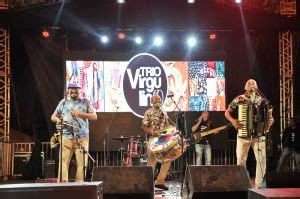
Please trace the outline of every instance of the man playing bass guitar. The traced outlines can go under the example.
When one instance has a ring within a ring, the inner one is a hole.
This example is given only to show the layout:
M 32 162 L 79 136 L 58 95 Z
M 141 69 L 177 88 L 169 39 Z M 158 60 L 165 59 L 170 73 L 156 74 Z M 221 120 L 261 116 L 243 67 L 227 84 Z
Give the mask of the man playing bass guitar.
M 209 135 L 202 138 L 201 139 L 196 145 L 195 143 L 196 157 L 196 165 L 202 165 L 202 157 L 204 151 L 205 159 L 205 165 L 211 165 L 211 147 L 210 143 L 211 135 Z M 213 127 L 213 123 L 210 119 L 209 121 L 209 112 L 207 111 L 203 111 L 201 115 L 196 121 L 192 128 L 192 133 L 195 133 L 199 131 L 204 131 L 209 130 L 215 128 Z

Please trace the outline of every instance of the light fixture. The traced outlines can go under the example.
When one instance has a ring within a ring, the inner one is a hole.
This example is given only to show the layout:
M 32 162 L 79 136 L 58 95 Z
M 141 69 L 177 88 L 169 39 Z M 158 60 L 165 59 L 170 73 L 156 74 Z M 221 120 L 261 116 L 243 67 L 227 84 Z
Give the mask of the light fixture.
M 117 3 L 121 4 L 125 3 L 125 0 L 117 0 Z
M 138 44 L 142 44 L 143 40 L 141 36 L 136 36 L 135 39 L 135 43 Z
M 215 33 L 210 33 L 209 35 L 209 39 L 212 40 L 218 39 L 217 38 L 217 34 Z
M 197 43 L 197 41 L 195 37 L 192 36 L 188 38 L 187 41 L 187 45 L 190 47 L 194 47 Z
M 122 32 L 121 31 L 118 35 L 118 37 L 120 40 L 124 40 L 126 38 L 126 34 Z
M 163 40 L 162 37 L 158 36 L 156 36 L 153 41 L 154 43 L 154 45 L 159 46 L 161 46 L 163 44 Z
M 49 31 L 44 29 L 41 33 L 42 37 L 45 38 L 49 38 L 50 36 L 50 32 Z
M 100 38 L 101 42 L 105 44 L 106 43 L 108 43 L 109 39 L 106 35 L 102 35 Z

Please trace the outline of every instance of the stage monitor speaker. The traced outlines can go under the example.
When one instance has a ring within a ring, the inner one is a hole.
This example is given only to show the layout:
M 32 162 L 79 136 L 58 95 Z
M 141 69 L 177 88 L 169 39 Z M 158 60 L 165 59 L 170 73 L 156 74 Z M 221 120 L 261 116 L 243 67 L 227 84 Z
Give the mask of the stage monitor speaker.
M 227 198 L 231 197 L 238 198 L 247 198 L 248 187 L 250 189 L 250 182 L 245 166 L 231 165 L 217 165 L 213 166 L 188 166 L 186 171 L 185 178 L 183 194 L 185 197 L 192 198 Z
M 289 173 L 285 172 L 268 172 L 266 175 L 266 186 L 269 188 L 300 188 L 300 172 Z
M 0 185 L 0 198 L 3 199 L 42 199 L 40 198 L 47 199 L 64 199 L 68 198 L 77 199 L 103 199 L 103 194 L 102 190 L 103 182 L 83 182 L 79 183 L 71 182 L 69 183 L 38 183 L 16 184 L 10 184 Z
M 154 197 L 153 174 L 152 167 L 148 166 L 139 166 L 125 167 L 109 166 L 107 167 L 95 167 L 93 173 L 93 180 L 99 181 L 103 181 L 103 193 L 105 199 L 116 198 L 121 198 L 123 199 L 128 198 L 132 199 L 137 198 L 149 199 Z

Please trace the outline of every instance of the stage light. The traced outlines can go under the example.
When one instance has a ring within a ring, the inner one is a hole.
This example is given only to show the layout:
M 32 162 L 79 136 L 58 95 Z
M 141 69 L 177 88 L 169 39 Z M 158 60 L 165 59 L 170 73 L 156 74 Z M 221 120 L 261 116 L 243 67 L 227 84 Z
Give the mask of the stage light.
M 187 1 L 190 5 L 191 4 L 195 3 L 195 0 L 189 0 Z
M 105 44 L 108 43 L 109 39 L 106 35 L 104 35 L 100 37 L 101 42 Z
M 243 0 L 235 0 L 235 3 L 239 3 L 238 4 L 243 2 L 241 1 Z
M 117 0 L 117 3 L 121 4 L 125 3 L 125 0 Z
M 43 30 L 42 33 L 41 33 L 43 38 L 49 38 L 50 36 L 50 32 L 46 30 Z
M 135 38 L 135 43 L 137 44 L 141 44 L 143 42 L 142 37 L 138 36 Z
M 217 34 L 215 33 L 211 33 L 210 35 L 209 33 L 209 38 L 210 40 L 214 40 L 217 39 Z
M 157 35 L 154 39 L 154 45 L 159 46 L 161 46 L 163 44 L 163 40 L 162 37 L 158 36 Z
M 124 40 L 126 38 L 126 34 L 122 32 L 118 34 L 118 38 L 121 40 Z
M 187 45 L 190 47 L 194 47 L 197 43 L 197 41 L 195 37 L 189 37 L 187 40 Z

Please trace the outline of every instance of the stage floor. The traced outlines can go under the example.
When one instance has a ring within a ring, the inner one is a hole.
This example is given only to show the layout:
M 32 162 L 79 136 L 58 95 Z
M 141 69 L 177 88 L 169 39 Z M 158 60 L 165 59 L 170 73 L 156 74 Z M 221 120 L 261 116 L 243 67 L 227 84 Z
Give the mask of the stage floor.
M 181 197 L 180 198 L 181 193 L 180 190 L 181 192 L 180 188 L 181 184 L 182 183 L 173 181 L 171 182 L 167 182 L 166 185 L 167 186 L 169 187 L 169 191 L 163 191 L 155 188 L 155 194 L 154 198 L 157 199 L 162 199 L 171 198 L 175 199 L 176 198 L 180 199 Z
M 248 190 L 248 198 L 296 198 L 300 198 L 300 188 L 267 188 L 255 189 L 253 188 Z M 181 199 L 180 187 L 181 183 L 177 181 L 170 181 L 165 184 L 169 187 L 169 191 L 164 191 L 155 188 L 154 193 L 154 199 Z M 4 180 L 0 180 L 0 185 L 3 184 L 15 184 L 30 183 L 34 184 L 35 183 L 46 182 L 51 183 L 56 181 L 36 181 L 14 180 L 10 180 L 7 182 L 2 181 Z M 252 187 L 254 183 L 254 182 L 253 178 L 251 181 Z

